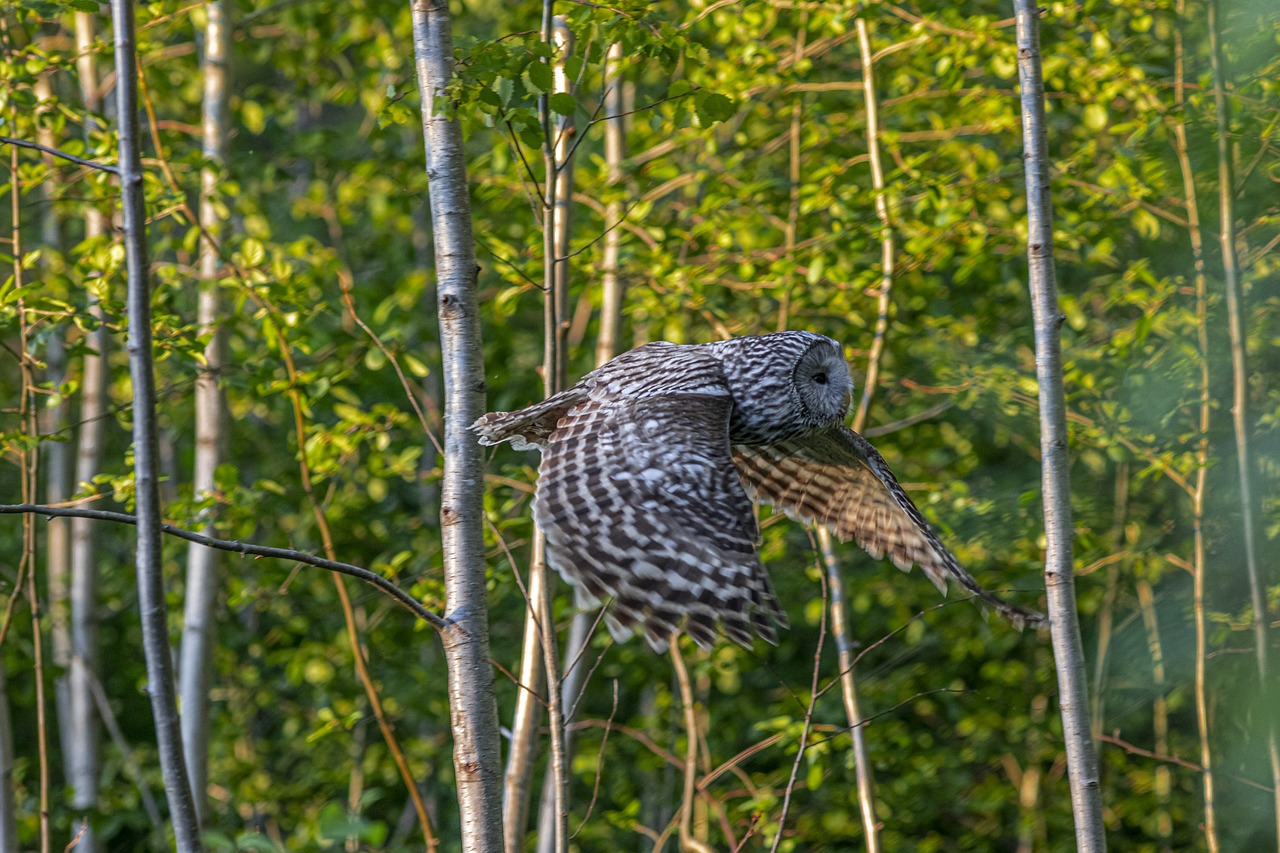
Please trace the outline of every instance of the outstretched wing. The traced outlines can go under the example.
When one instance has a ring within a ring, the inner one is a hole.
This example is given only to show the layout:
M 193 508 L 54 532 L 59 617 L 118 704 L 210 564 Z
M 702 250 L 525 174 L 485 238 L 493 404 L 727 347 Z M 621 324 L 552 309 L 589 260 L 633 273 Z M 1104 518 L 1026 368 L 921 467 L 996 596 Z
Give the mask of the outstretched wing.
M 713 382 L 706 371 L 720 370 L 713 361 L 686 375 L 667 362 L 662 382 L 649 377 L 642 397 L 625 392 L 618 382 L 596 382 L 587 398 L 561 417 L 544 450 L 533 516 L 546 535 L 548 562 L 576 587 L 581 605 L 608 602 L 606 618 L 612 633 L 622 640 L 638 626 L 655 649 L 665 650 L 670 634 L 682 627 L 703 648 L 713 644 L 718 623 L 734 641 L 750 647 L 753 634 L 776 643 L 774 624 L 787 624 L 754 549 L 758 537 L 754 509 L 741 484 L 728 442 L 728 423 L 733 404 L 722 378 Z
M 773 505 L 795 519 L 823 524 L 842 540 L 853 540 L 876 559 L 887 555 L 904 572 L 916 564 L 945 595 L 948 575 L 1018 627 L 1043 622 L 1043 615 L 1010 604 L 981 587 L 934 534 L 920 512 L 896 480 L 882 456 L 864 438 L 842 424 L 805 437 L 763 446 L 734 445 L 733 453 L 746 490 L 757 502 Z

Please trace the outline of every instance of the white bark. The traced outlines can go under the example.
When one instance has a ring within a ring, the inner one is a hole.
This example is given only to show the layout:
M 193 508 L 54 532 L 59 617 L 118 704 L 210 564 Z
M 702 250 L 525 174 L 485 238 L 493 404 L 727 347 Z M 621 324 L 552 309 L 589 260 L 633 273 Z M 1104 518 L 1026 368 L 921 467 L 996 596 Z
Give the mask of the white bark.
M 65 521 L 51 519 L 47 525 L 45 553 L 50 643 L 54 665 L 60 673 L 55 680 L 55 703 L 63 760 L 74 750 L 70 718 L 70 692 L 66 672 L 70 669 L 71 655 L 69 586 L 69 524 Z M 43 459 L 40 471 L 45 481 L 45 502 L 55 504 L 67 500 L 72 466 L 70 445 L 62 440 L 43 444 Z M 54 185 L 51 178 L 41 183 L 41 244 L 60 253 L 65 252 L 61 216 L 57 206 Z M 67 365 L 62 329 L 49 336 L 44 358 L 45 364 L 44 380 L 56 389 L 66 379 Z M 40 430 L 42 437 L 59 435 L 68 428 L 67 400 L 60 400 L 56 406 L 41 406 Z M 40 104 L 52 105 L 51 74 L 46 73 L 37 78 L 35 89 Z M 37 127 L 37 142 L 50 148 L 57 148 L 57 140 L 49 124 L 42 122 Z M 47 166 L 54 167 L 54 158 L 47 154 L 43 160 Z
M 1069 465 L 1060 335 L 1062 316 L 1058 308 L 1053 251 L 1052 217 L 1037 4 L 1028 0 L 1015 0 L 1027 194 L 1029 284 L 1034 317 L 1040 408 L 1044 520 L 1047 545 L 1045 572 L 1050 626 L 1059 687 L 1059 696 L 1078 852 L 1100 853 L 1106 849 L 1096 751 L 1091 732 L 1087 684 L 1075 598 L 1073 566 L 1073 534 L 1069 486 Z
M 196 499 L 214 492 L 214 473 L 219 463 L 223 423 L 218 375 L 223 363 L 218 286 L 220 260 L 215 242 L 222 230 L 214 200 L 221 175 L 219 167 L 226 161 L 227 136 L 226 132 L 227 72 L 230 25 L 226 0 L 210 0 L 206 4 L 203 68 L 203 155 L 210 164 L 201 172 L 200 223 L 206 234 L 201 238 L 199 262 L 200 288 L 197 320 L 200 334 L 210 336 L 204 352 L 206 362 L 195 381 L 195 449 L 193 491 Z M 183 633 L 179 665 L 183 748 L 191 780 L 194 804 L 201 825 L 207 822 L 209 691 L 212 680 L 212 652 L 217 636 L 214 610 L 218 581 L 216 550 L 193 544 L 188 552 Z M 211 517 L 203 529 L 210 536 L 215 532 Z
M 77 518 L 70 521 L 69 616 L 71 623 L 70 664 L 66 676 L 68 700 L 68 733 L 72 745 L 64 760 L 73 808 L 80 813 L 96 807 L 101 763 L 98 726 L 93 691 L 99 668 L 97 617 L 98 556 L 96 525 L 88 519 Z M 92 325 L 87 335 L 88 351 L 82 360 L 80 404 L 73 491 L 100 474 L 105 427 L 109 421 L 106 411 L 106 357 L 109 340 L 102 307 L 96 298 L 90 297 L 88 309 Z M 100 113 L 103 107 L 95 63 L 96 19 L 92 13 L 76 12 L 75 19 L 78 76 L 84 110 L 92 114 Z M 85 216 L 85 237 L 92 239 L 106 234 L 107 220 L 101 211 L 90 207 Z M 77 853 L 94 853 L 99 847 L 95 834 L 88 828 L 77 843 Z
M 441 491 L 441 525 L 449 625 L 441 633 L 446 659 L 462 842 L 465 852 L 502 850 L 501 771 L 497 712 L 489 650 L 483 533 L 483 455 L 468 426 L 484 412 L 484 371 L 476 289 L 477 271 L 460 125 L 436 104 L 454 69 L 448 0 L 411 0 L 415 59 L 421 100 L 437 278 L 437 297 L 445 391 L 444 468 Z
M 601 365 L 618 355 L 622 309 L 625 288 L 618 274 L 621 230 L 619 223 L 623 215 L 623 207 L 620 200 L 612 199 L 607 203 L 604 225 L 608 230 L 604 237 L 602 283 L 602 300 L 596 354 L 597 365 Z M 622 51 L 621 43 L 614 43 L 608 49 L 604 70 L 605 158 L 608 170 L 608 185 L 615 189 L 622 179 L 622 162 L 625 156 L 625 133 L 623 100 Z

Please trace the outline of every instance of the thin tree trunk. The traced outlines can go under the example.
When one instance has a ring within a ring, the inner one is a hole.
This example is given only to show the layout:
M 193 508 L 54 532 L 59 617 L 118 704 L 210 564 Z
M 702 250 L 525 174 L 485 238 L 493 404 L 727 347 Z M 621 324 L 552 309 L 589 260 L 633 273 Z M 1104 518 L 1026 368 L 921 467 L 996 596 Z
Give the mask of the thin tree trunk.
M 863 392 L 854 421 L 854 431 L 860 431 L 865 425 L 878 382 L 879 369 L 887 332 L 895 264 L 895 244 L 879 142 L 879 123 L 873 59 L 865 19 L 859 16 L 856 23 L 861 55 L 864 99 L 867 115 L 867 132 L 869 157 L 873 186 L 876 192 L 876 213 L 881 226 L 881 283 L 878 295 L 878 309 L 874 337 L 868 359 L 868 369 Z
M 531 558 L 525 591 L 528 597 L 522 641 L 522 649 L 515 709 L 512 718 L 510 743 L 503 787 L 503 821 L 506 853 L 519 853 L 524 847 L 531 784 L 536 757 L 537 739 L 544 703 L 542 696 L 545 668 L 541 650 L 542 636 L 541 625 L 547 573 L 544 559 L 545 541 L 542 531 L 535 526 L 530 548 Z
M 447 664 L 456 779 L 463 849 L 469 852 L 502 850 L 501 777 L 498 719 L 490 659 L 483 534 L 483 456 L 468 427 L 484 412 L 484 367 L 476 291 L 477 271 L 460 125 L 435 104 L 455 71 L 448 0 L 412 0 L 414 51 L 420 93 L 436 263 L 442 359 L 445 386 L 444 469 L 441 492 L 441 526 L 449 625 L 441 633 Z
M 605 208 L 602 283 L 602 302 L 595 356 L 597 366 L 603 365 L 618 354 L 622 307 L 625 289 L 618 272 L 621 228 L 615 227 L 623 215 L 621 199 L 611 197 Z M 605 152 L 608 185 L 615 190 L 621 181 L 625 141 L 621 83 L 621 43 L 614 43 L 608 48 L 602 73 L 604 82 Z M 595 616 L 588 611 L 577 611 L 572 620 L 563 658 L 566 667 L 562 681 L 560 706 L 565 727 L 564 746 L 567 756 L 573 753 L 574 733 L 569 727 L 570 717 L 581 695 L 588 666 L 583 657 Z M 555 820 L 555 791 L 552 769 L 548 768 L 540 806 L 537 842 L 538 853 L 554 853 L 554 834 L 548 830 Z M 567 231 L 565 242 L 558 255 L 568 254 Z
M 19 353 L 20 401 L 17 413 L 21 432 L 34 443 L 35 452 L 21 447 L 16 454 L 22 500 L 35 500 L 39 482 L 39 426 L 35 395 L 34 360 L 28 356 L 31 344 L 31 316 L 25 307 L 21 203 L 21 184 L 18 147 L 10 148 L 9 187 L 13 290 L 17 295 L 15 306 L 18 323 L 17 349 Z M 37 593 L 36 572 L 37 553 L 34 518 L 23 516 L 22 544 L 12 596 L 25 594 L 31 614 L 32 634 L 32 668 L 36 725 L 35 744 L 37 767 L 36 787 L 40 849 L 41 853 L 50 852 L 48 733 L 40 601 Z M 11 36 L 5 19 L 0 19 L 0 30 L 7 45 Z M 16 123 L 16 106 L 11 103 L 7 120 L 12 124 Z
M 1256 552 L 1256 529 L 1248 399 L 1247 334 L 1241 297 L 1235 218 L 1235 182 L 1231 148 L 1230 105 L 1226 88 L 1228 77 L 1222 45 L 1219 0 L 1208 0 L 1208 26 L 1217 123 L 1218 174 L 1220 210 L 1220 236 L 1233 377 L 1232 413 L 1236 446 L 1237 478 L 1241 511 L 1245 564 L 1253 611 L 1255 655 L 1260 687 L 1259 707 L 1264 714 L 1273 793 L 1273 818 L 1276 822 L 1277 842 L 1280 846 L 1280 746 L 1277 741 L 1277 721 L 1276 694 L 1270 679 L 1268 656 L 1268 615 L 1264 580 L 1261 575 Z
M 787 135 L 788 149 L 789 204 L 784 236 L 784 250 L 789 256 L 794 252 L 799 224 L 801 179 L 800 163 L 801 147 L 800 133 L 804 93 L 796 93 L 792 102 L 790 123 Z M 793 284 L 799 273 L 793 271 L 785 282 L 779 301 L 778 316 L 778 331 L 784 331 L 789 328 Z M 809 10 L 803 10 L 800 14 L 799 24 L 792 48 L 791 61 L 797 64 L 803 57 L 808 31 Z
M 818 531 L 819 544 L 827 576 L 828 593 L 830 598 L 831 628 L 836 641 L 841 691 L 852 743 L 859 813 L 863 828 L 866 853 L 877 853 L 880 849 L 878 830 L 879 824 L 875 811 L 874 792 L 874 780 L 866 737 L 866 727 L 859 703 L 855 673 L 854 648 L 847 617 L 842 568 L 828 528 L 819 526 Z
M 867 853 L 878 853 L 880 847 L 874 797 L 874 782 L 866 737 L 857 691 L 853 647 L 846 610 L 843 574 L 829 531 L 821 526 L 818 531 L 819 544 L 827 574 L 831 628 L 836 641 L 841 690 L 854 754 L 857 794 Z M 864 428 L 878 383 L 879 365 L 885 343 L 893 282 L 895 247 L 879 145 L 878 103 L 875 86 L 873 56 L 865 20 L 860 16 L 856 22 L 862 68 L 864 100 L 867 114 L 867 139 L 873 187 L 876 193 L 876 213 L 881 225 L 881 282 L 878 297 L 878 313 L 863 391 L 853 422 L 853 430 L 861 432 Z
M 72 747 L 65 759 L 73 809 L 81 813 L 94 808 L 97 802 L 100 761 L 99 733 L 91 686 L 99 671 L 97 594 L 98 580 L 97 530 L 93 521 L 75 517 L 70 523 L 71 535 L 69 600 L 71 625 L 71 654 L 67 680 Z M 77 484 L 89 483 L 100 472 L 105 420 L 105 359 L 108 337 L 96 299 L 90 313 L 98 324 L 88 336 L 91 350 L 83 357 L 80 414 L 81 428 L 77 443 L 75 478 Z M 95 836 L 87 830 L 76 847 L 78 853 L 92 853 L 97 847 Z M 96 210 L 87 217 L 89 228 L 101 229 L 104 221 Z
M 618 226 L 623 215 L 623 206 L 620 199 L 611 197 L 605 208 L 604 225 L 607 230 L 604 236 L 602 280 L 602 303 L 596 351 L 596 366 L 604 364 L 618 354 L 622 311 L 625 287 L 618 273 L 622 229 Z M 615 43 L 609 46 L 602 72 L 604 80 L 605 152 L 608 184 L 615 192 L 622 179 L 622 162 L 625 156 L 625 132 L 623 100 L 622 43 Z
M 535 530 L 527 591 L 529 597 L 523 641 L 519 690 L 512 728 L 512 744 L 504 783 L 504 827 L 508 853 L 522 849 L 536 752 L 537 726 L 543 706 L 549 710 L 552 752 L 546 775 L 553 801 L 550 830 L 557 851 L 565 841 L 565 795 L 562 709 L 560 704 L 553 622 L 554 580 L 546 570 L 545 539 L 540 530 Z M 544 132 L 543 242 L 544 246 L 544 348 L 543 373 L 545 397 L 552 396 L 564 387 L 567 365 L 567 309 L 572 170 L 567 158 L 573 131 L 571 116 L 552 119 L 547 92 L 539 98 L 539 110 Z M 569 91 L 570 85 L 565 73 L 565 60 L 573 48 L 573 39 L 564 19 L 552 15 L 553 3 L 549 0 L 543 4 L 543 40 L 555 47 L 551 61 L 555 91 Z M 539 701 L 538 685 L 546 683 L 546 704 Z M 540 810 L 540 838 L 547 830 Z
M 1078 852 L 1101 853 L 1106 847 L 1096 752 L 1091 733 L 1087 684 L 1075 597 L 1073 567 L 1073 531 L 1070 506 L 1068 445 L 1059 330 L 1062 322 L 1058 304 L 1053 256 L 1052 216 L 1037 5 L 1029 0 L 1015 0 L 1027 195 L 1029 284 L 1035 324 L 1036 356 L 1040 403 L 1043 502 L 1046 541 L 1045 576 L 1051 629 Z
M 195 388 L 195 453 L 193 490 L 196 500 L 213 494 L 222 440 L 222 402 L 218 381 L 223 362 L 218 281 L 220 262 L 217 243 L 221 230 L 215 199 L 226 156 L 227 65 L 230 41 L 229 9 L 225 0 L 207 0 L 204 32 L 202 150 L 207 165 L 201 171 L 200 224 L 205 234 L 201 237 L 199 263 L 200 286 L 197 323 L 200 334 L 209 336 L 205 349 L 205 363 L 197 377 Z M 207 825 L 208 749 L 210 716 L 209 699 L 216 628 L 213 612 L 218 584 L 216 550 L 193 544 L 188 551 L 179 692 L 183 714 L 182 741 L 191 779 L 194 804 L 201 825 Z M 209 519 L 204 528 L 206 535 L 214 536 L 213 508 L 203 513 Z
M 69 521 L 51 518 L 47 525 L 45 558 L 50 644 L 55 671 L 59 673 L 55 681 L 55 705 L 64 763 L 75 748 L 71 720 L 70 694 L 67 676 L 71 662 L 70 608 L 69 597 Z M 63 503 L 68 497 L 72 463 L 69 443 L 64 441 L 41 442 L 44 454 L 45 504 Z M 65 252 L 61 217 L 51 177 L 42 183 L 41 244 L 61 254 Z M 62 329 L 50 333 L 45 354 L 45 380 L 56 392 L 66 378 L 67 363 Z M 58 397 L 56 406 L 41 406 L 40 431 L 42 436 L 59 436 L 68 426 L 67 401 Z M 49 72 L 36 79 L 36 94 L 39 102 L 51 105 L 53 96 Z M 51 148 L 56 147 L 57 140 L 49 123 L 41 122 L 37 124 L 37 142 Z M 55 165 L 54 156 L 46 154 L 43 159 L 51 171 Z
M 183 754 L 168 631 L 162 570 L 161 525 L 158 485 L 158 464 L 148 251 L 146 240 L 146 214 L 138 136 L 134 12 L 130 0 L 112 0 L 114 35 L 122 218 L 127 270 L 128 348 L 133 395 L 133 434 L 135 493 L 137 512 L 136 559 L 138 594 L 147 676 L 159 757 L 178 853 L 203 850 Z
M 565 387 L 567 372 L 568 288 L 572 204 L 573 164 L 569 155 L 575 127 L 572 116 L 557 116 L 553 124 L 554 137 L 545 153 L 549 220 L 543 224 L 550 227 L 547 256 L 545 260 L 550 288 L 548 294 L 550 326 L 546 330 L 550 358 L 544 365 L 547 375 L 547 397 Z M 549 828 L 553 837 L 555 853 L 565 853 L 568 843 L 567 761 L 564 722 L 560 696 L 560 681 L 554 625 L 554 578 L 545 570 L 545 556 L 541 609 L 541 644 L 546 676 L 550 752 L 547 774 L 554 806 Z M 556 15 L 552 20 L 551 39 L 554 44 L 553 71 L 554 89 L 558 92 L 571 92 L 573 85 L 566 72 L 566 63 L 574 48 L 574 39 L 565 18 Z M 545 14 L 550 14 L 553 0 L 545 0 Z M 548 111 L 548 100 L 544 97 L 540 108 Z M 544 113 L 544 123 L 551 121 L 548 113 Z
M 669 646 L 681 698 L 686 736 L 686 742 L 681 812 L 679 827 L 679 847 L 682 853 L 713 853 L 712 849 L 694 833 L 694 808 L 697 785 L 697 761 L 699 733 L 696 709 L 691 681 L 679 647 L 680 636 L 678 632 L 671 635 Z
M 93 693 L 99 670 L 97 599 L 98 574 L 97 525 L 87 518 L 73 518 L 70 523 L 69 603 L 71 626 L 70 666 L 66 676 L 72 749 L 64 758 L 73 809 L 80 815 L 97 807 L 100 764 L 100 737 Z M 82 488 L 100 473 L 106 423 L 106 360 L 109 338 L 101 302 L 90 295 L 87 308 L 90 319 L 86 352 L 81 363 L 79 424 L 73 488 Z M 102 113 L 102 103 L 95 60 L 96 16 L 86 12 L 75 12 L 75 30 L 78 76 L 83 107 L 88 114 Z M 85 238 L 101 238 L 106 232 L 107 220 L 102 211 L 90 206 L 85 215 Z M 76 847 L 77 853 L 94 853 L 100 848 L 92 828 L 87 826 Z
M 1188 235 L 1193 258 L 1197 335 L 1200 365 L 1199 378 L 1197 472 L 1191 496 L 1193 517 L 1193 552 L 1191 568 L 1193 583 L 1193 618 L 1195 639 L 1194 672 L 1194 690 L 1200 757 L 1206 846 L 1213 853 L 1219 849 L 1216 813 L 1214 761 L 1209 736 L 1207 685 L 1207 626 L 1205 608 L 1206 547 L 1204 525 L 1204 513 L 1209 457 L 1209 438 L 1212 404 L 1208 326 L 1208 289 L 1203 240 L 1194 173 L 1190 159 L 1185 122 L 1180 108 L 1171 119 L 1174 150 L 1182 176 L 1187 215 Z M 1175 105 L 1185 107 L 1185 57 L 1182 26 L 1185 20 L 1185 1 L 1179 0 L 1176 7 L 1178 21 L 1175 31 Z M 1155 706 L 1158 743 L 1161 714 L 1167 729 L 1167 709 L 1161 692 Z M 1153 634 L 1154 610 L 1144 605 L 1151 613 L 1148 634 L 1158 643 L 1158 634 Z M 1163 681 L 1163 661 L 1154 666 L 1156 672 Z

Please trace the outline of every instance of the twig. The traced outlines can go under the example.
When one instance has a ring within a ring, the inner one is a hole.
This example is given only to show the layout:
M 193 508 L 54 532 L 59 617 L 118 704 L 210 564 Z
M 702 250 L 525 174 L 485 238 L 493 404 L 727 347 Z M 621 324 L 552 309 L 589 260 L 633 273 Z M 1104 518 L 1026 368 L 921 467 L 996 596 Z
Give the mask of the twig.
M 0 144 L 10 144 L 15 146 L 39 151 L 81 165 L 113 174 L 118 176 L 120 173 L 118 167 L 83 158 L 70 154 L 59 149 L 37 143 L 6 136 L 0 136 Z
M 867 439 L 883 436 L 931 419 L 943 413 L 955 405 L 954 400 L 944 400 L 944 401 L 920 412 L 898 420 L 873 427 L 869 427 L 859 431 Z
M 694 797 L 698 787 L 696 783 L 696 764 L 698 733 L 692 688 L 686 666 L 679 648 L 679 631 L 670 637 L 670 651 L 680 691 L 684 712 L 687 744 L 684 763 L 684 786 L 679 828 L 680 849 L 701 853 L 713 853 L 712 849 L 703 841 L 695 837 L 692 830 L 693 806 Z
M 372 585 L 401 604 L 412 613 L 438 630 L 443 630 L 451 625 L 451 621 L 429 611 L 406 592 L 387 579 L 370 570 L 350 564 L 326 559 L 295 550 L 214 538 L 168 524 L 161 524 L 161 531 L 171 536 L 208 547 L 249 556 L 283 559 L 354 577 Z M 57 517 L 85 518 L 134 525 L 138 524 L 136 517 L 128 514 L 110 511 L 28 504 L 0 505 L 0 514 L 33 514 Z
M 591 798 L 583 818 L 577 829 L 571 834 L 570 839 L 576 838 L 585 826 L 592 813 L 598 798 L 604 754 L 611 728 L 618 706 L 618 681 L 615 677 L 613 681 L 613 699 L 610 715 L 605 724 L 604 731 L 597 756 L 597 765 Z
M 822 590 L 824 602 L 819 629 L 819 634 L 814 654 L 814 661 L 811 680 L 810 698 L 806 710 L 800 738 L 800 743 L 786 788 L 777 830 L 769 852 L 774 853 L 779 849 L 798 773 L 806 748 L 816 702 L 819 695 L 818 685 L 821 666 L 821 657 L 827 630 L 827 612 L 826 601 L 828 594 L 825 574 L 820 576 L 822 580 Z
M 1175 755 L 1147 750 L 1114 735 L 1100 735 L 1097 740 L 1123 748 L 1127 753 L 1182 767 L 1202 774 L 1208 772 L 1204 766 Z M 1223 775 L 1241 784 L 1269 793 L 1273 793 L 1273 788 L 1244 777 L 1224 773 Z M 1215 769 L 1214 773 L 1220 772 Z
M 99 679 L 96 673 L 86 667 L 83 661 L 77 661 L 73 664 L 82 667 L 86 673 L 86 679 L 100 716 L 109 735 L 120 752 L 123 768 L 137 786 L 144 809 L 154 827 L 163 827 L 164 823 L 157 803 L 138 762 L 127 740 L 122 731 Z

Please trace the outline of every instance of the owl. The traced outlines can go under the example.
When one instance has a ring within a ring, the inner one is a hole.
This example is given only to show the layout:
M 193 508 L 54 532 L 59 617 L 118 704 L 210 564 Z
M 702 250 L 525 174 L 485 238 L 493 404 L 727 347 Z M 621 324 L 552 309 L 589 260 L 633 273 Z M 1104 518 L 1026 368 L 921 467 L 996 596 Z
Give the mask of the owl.
M 795 519 L 823 524 L 841 540 L 853 539 L 876 559 L 887 555 L 904 572 L 916 563 L 945 595 L 948 576 L 1019 627 L 1044 620 L 1042 615 L 1005 602 L 981 587 L 937 538 L 871 443 L 844 425 L 854 387 L 839 344 L 823 335 L 793 331 L 694 345 L 654 342 L 621 354 L 557 395 L 520 411 L 487 413 L 471 427 L 481 443 L 542 450 L 533 515 L 546 539 L 546 561 L 574 587 L 579 607 L 607 604 L 606 624 L 619 641 L 640 630 L 654 650 L 664 651 L 671 635 L 681 628 L 704 649 L 713 646 L 718 625 L 730 639 L 750 648 L 754 635 L 776 644 L 775 627 L 788 624 L 757 554 L 759 534 L 753 501 L 771 505 Z

